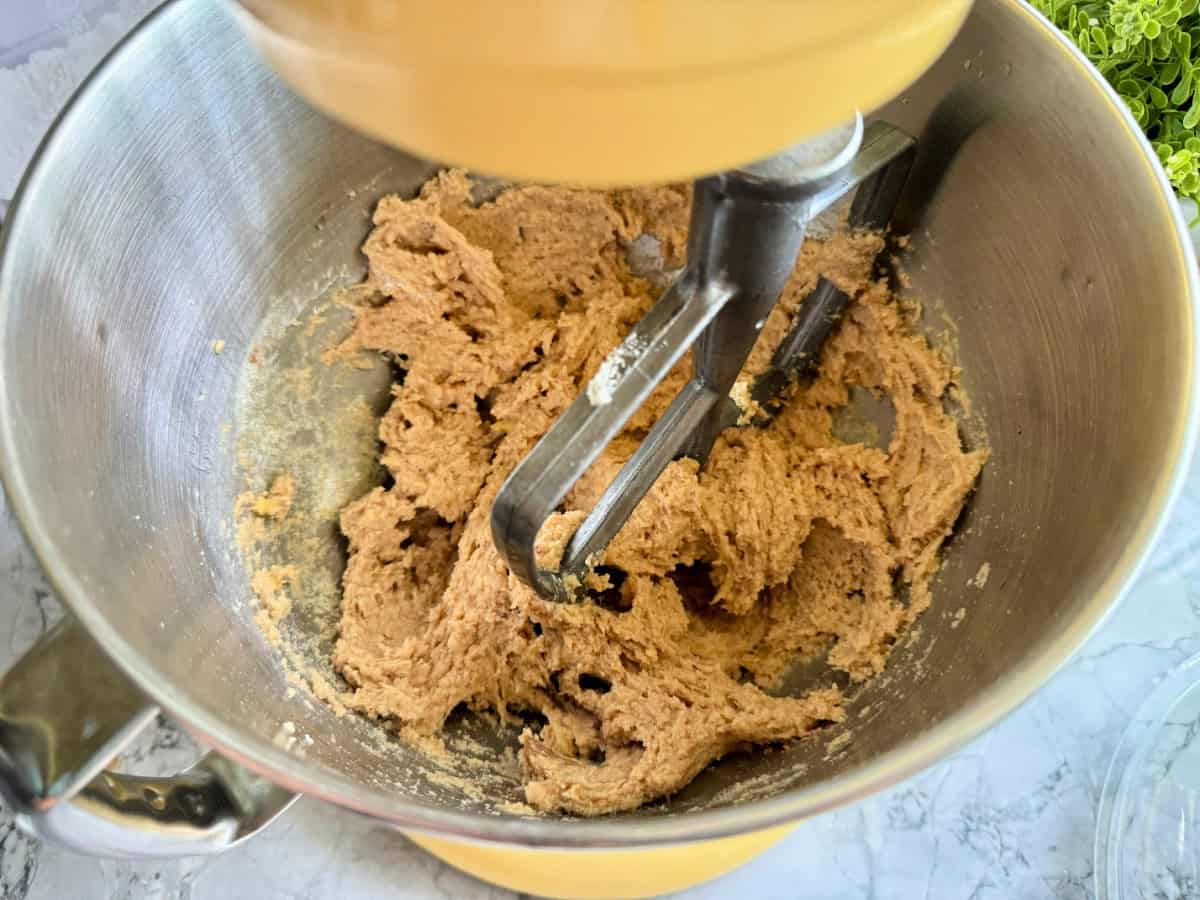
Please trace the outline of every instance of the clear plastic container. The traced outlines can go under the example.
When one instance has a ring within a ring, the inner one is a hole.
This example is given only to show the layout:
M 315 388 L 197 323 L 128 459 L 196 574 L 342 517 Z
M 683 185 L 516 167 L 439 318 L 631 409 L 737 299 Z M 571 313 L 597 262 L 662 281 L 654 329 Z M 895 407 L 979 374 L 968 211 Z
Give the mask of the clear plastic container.
M 1200 897 L 1200 654 L 1171 671 L 1151 692 L 1124 733 L 1109 768 L 1100 799 L 1095 846 L 1095 884 L 1098 900 L 1182 900 Z

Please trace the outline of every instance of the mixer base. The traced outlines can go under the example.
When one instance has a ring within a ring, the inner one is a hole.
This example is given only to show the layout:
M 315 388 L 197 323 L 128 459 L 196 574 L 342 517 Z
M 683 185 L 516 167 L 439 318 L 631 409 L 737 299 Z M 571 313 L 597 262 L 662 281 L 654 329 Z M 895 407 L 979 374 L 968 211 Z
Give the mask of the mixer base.
M 565 900 L 634 900 L 680 891 L 728 873 L 755 858 L 789 835 L 797 826 L 791 825 L 699 843 L 631 850 L 543 850 L 520 847 L 462 843 L 415 834 L 406 834 L 413 842 L 442 861 L 481 880 L 521 893 Z

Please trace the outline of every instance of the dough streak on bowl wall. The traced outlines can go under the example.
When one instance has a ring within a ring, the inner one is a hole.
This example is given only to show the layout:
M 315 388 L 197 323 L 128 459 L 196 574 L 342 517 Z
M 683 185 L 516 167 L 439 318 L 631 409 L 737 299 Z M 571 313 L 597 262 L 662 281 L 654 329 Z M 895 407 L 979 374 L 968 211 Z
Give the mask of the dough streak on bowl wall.
M 914 331 L 915 310 L 897 301 L 873 267 L 886 242 L 879 235 L 838 233 L 807 241 L 784 295 L 766 323 L 743 378 L 763 369 L 799 305 L 823 274 L 856 299 L 826 348 L 816 375 L 793 386 L 770 426 L 728 429 L 701 472 L 689 459 L 671 463 L 589 577 L 592 601 L 575 606 L 546 603 L 508 574 L 492 545 L 487 512 L 504 478 L 594 375 L 606 355 L 653 302 L 662 283 L 630 264 L 630 244 L 653 235 L 668 269 L 682 264 L 690 193 L 679 187 L 599 191 L 517 186 L 479 204 L 464 173 L 445 172 L 428 181 L 418 199 L 383 198 L 366 242 L 367 279 L 342 293 L 328 317 L 351 316 L 341 331 L 323 332 L 324 315 L 297 324 L 316 370 L 380 373 L 380 353 L 394 368 L 390 402 L 371 408 L 360 398 L 327 413 L 355 435 L 322 463 L 349 503 L 340 510 L 339 528 L 348 543 L 340 609 L 305 610 L 307 572 L 331 569 L 305 558 L 320 542 L 290 539 L 283 520 L 308 515 L 331 527 L 337 511 L 315 499 L 323 487 L 279 470 L 239 503 L 243 545 L 262 605 L 263 629 L 287 652 L 287 623 L 313 638 L 291 661 L 323 654 L 334 667 L 321 674 L 307 667 L 298 680 L 336 707 L 377 718 L 432 754 L 451 754 L 440 738 L 444 725 L 470 711 L 520 730 L 519 767 L 528 811 L 593 815 L 636 808 L 679 791 L 711 762 L 727 754 L 796 739 L 842 719 L 846 694 L 884 669 L 891 647 L 929 605 L 938 556 L 988 456 L 985 449 L 966 450 L 947 404 L 958 375 L 950 354 Z M 686 357 L 599 460 L 539 535 L 539 562 L 551 567 L 576 524 L 689 376 Z M 890 434 L 851 442 L 839 425 L 856 392 L 880 397 L 895 415 Z M 368 438 L 379 412 L 378 445 Z M 287 390 L 306 390 L 301 373 Z M 378 452 L 382 470 L 363 461 Z

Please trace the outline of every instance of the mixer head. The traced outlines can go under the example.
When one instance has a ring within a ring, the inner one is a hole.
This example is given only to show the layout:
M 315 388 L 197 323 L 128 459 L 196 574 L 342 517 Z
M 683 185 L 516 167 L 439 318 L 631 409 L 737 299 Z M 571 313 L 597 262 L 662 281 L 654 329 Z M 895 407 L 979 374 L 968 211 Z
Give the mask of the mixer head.
M 320 109 L 366 133 L 425 158 L 512 181 L 560 182 L 603 187 L 688 180 L 745 165 L 846 120 L 857 110 L 877 109 L 912 83 L 943 53 L 965 18 L 972 0 L 612 0 L 601 3 L 557 2 L 553 0 L 439 0 L 238 0 L 228 5 L 257 48 L 291 86 Z
M 695 182 L 685 269 L 606 360 L 581 394 L 511 474 L 495 499 L 491 519 L 494 542 L 513 573 L 548 600 L 571 602 L 586 598 L 585 578 L 668 463 L 687 456 L 703 464 L 719 432 L 738 423 L 744 414 L 729 395 L 762 327 L 794 267 L 808 221 L 857 187 L 849 224 L 856 229 L 885 227 L 910 170 L 916 143 L 908 134 L 882 122 L 864 129 L 861 117 L 759 163 Z M 615 477 L 569 540 L 556 568 L 539 568 L 535 551 L 536 536 L 570 490 L 689 348 L 693 349 L 694 374 Z M 769 412 L 780 392 L 819 358 L 821 347 L 849 303 L 849 297 L 823 278 L 804 303 L 767 369 L 751 387 L 752 408 Z

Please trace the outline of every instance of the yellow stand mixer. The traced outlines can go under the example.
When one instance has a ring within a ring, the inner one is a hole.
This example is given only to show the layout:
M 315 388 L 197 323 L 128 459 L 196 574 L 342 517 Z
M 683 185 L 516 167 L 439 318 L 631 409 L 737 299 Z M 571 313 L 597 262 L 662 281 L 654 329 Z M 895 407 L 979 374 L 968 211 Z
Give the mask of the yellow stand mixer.
M 698 181 L 687 270 L 622 347 L 626 357 L 607 390 L 585 392 L 511 477 L 497 500 L 492 522 L 497 545 L 515 573 L 549 599 L 578 600 L 579 571 L 606 543 L 668 460 L 680 454 L 703 458 L 718 430 L 730 422 L 722 403 L 757 334 L 753 324 L 770 310 L 803 238 L 803 224 L 828 200 L 863 184 L 858 225 L 883 225 L 893 196 L 887 168 L 910 151 L 912 142 L 879 124 L 864 130 L 858 110 L 872 110 L 900 92 L 941 54 L 966 16 L 970 0 L 442 0 L 242 0 L 240 21 L 262 53 L 293 87 L 321 109 L 362 131 L 425 157 L 506 178 L 606 186 L 708 177 Z M 696 884 L 739 866 L 787 834 L 785 827 L 701 844 L 634 851 L 555 852 L 457 843 L 412 834 L 418 844 L 458 868 L 508 888 L 548 897 L 644 897 Z M 647 439 L 637 471 L 623 472 L 574 537 L 560 573 L 539 572 L 532 563 L 532 539 L 547 514 L 655 383 L 695 341 L 697 376 Z M 793 359 L 803 358 L 812 345 L 795 344 Z M 806 332 L 797 341 L 822 339 Z

